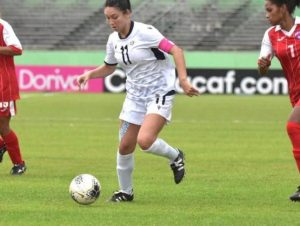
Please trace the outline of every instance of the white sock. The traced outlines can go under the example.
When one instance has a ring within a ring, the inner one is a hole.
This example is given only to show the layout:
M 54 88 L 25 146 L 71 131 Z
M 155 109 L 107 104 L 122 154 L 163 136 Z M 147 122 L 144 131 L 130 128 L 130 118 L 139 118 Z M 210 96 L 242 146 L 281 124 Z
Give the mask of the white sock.
M 149 149 L 143 151 L 150 153 L 168 158 L 172 163 L 177 157 L 179 153 L 176 149 L 172 147 L 167 143 L 163 140 L 159 138 L 157 138 L 154 143 L 153 143 Z
M 117 169 L 118 179 L 119 183 L 120 191 L 129 194 L 133 193 L 132 192 L 133 187 L 132 186 L 132 174 L 134 166 L 134 157 L 133 153 L 125 155 L 121 155 L 118 151 L 117 156 Z

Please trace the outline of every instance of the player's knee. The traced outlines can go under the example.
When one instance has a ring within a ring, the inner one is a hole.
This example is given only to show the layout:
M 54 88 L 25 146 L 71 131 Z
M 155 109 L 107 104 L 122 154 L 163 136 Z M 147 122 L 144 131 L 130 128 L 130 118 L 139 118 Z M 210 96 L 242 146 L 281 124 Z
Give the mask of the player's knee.
M 124 155 L 128 153 L 131 153 L 133 149 L 134 150 L 135 149 L 135 145 L 131 143 L 125 142 L 121 142 L 121 144 L 119 146 L 119 150 L 120 154 Z
M 294 134 L 299 134 L 300 132 L 300 124 L 295 122 L 287 122 L 286 127 L 287 132 L 290 136 Z
M 155 139 L 152 138 L 152 137 L 145 135 L 147 136 L 143 135 L 145 136 L 138 136 L 137 141 L 138 144 L 143 151 L 145 151 L 149 149 L 152 145 L 155 140 Z

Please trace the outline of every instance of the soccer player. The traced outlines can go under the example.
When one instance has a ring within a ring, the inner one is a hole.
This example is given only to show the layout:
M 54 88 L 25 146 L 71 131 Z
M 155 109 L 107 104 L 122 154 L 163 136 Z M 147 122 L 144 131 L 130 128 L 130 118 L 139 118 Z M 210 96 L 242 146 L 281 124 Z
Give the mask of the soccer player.
M 300 18 L 293 16 L 296 6 L 300 7 L 300 0 L 266 0 L 265 3 L 266 17 L 272 26 L 265 33 L 262 42 L 260 56 L 258 60 L 258 71 L 263 75 L 267 73 L 270 66 L 273 56 L 276 56 L 279 60 L 288 82 L 289 93 L 291 104 L 293 109 L 290 115 L 286 126 L 288 135 L 289 135 L 293 148 L 293 154 L 299 171 L 300 173 Z M 289 197 L 293 201 L 300 201 L 300 185 L 297 192 Z
M 80 87 L 84 85 L 90 79 L 102 77 L 112 74 L 118 65 L 123 68 L 127 76 L 126 85 L 127 94 L 120 114 L 119 147 L 117 155 L 117 171 L 120 190 L 114 193 L 110 200 L 114 202 L 132 201 L 134 197 L 133 192 L 132 177 L 132 173 L 134 166 L 134 158 L 133 153 L 137 144 L 138 144 L 142 151 L 167 158 L 173 171 L 175 183 L 177 184 L 181 182 L 185 174 L 184 161 L 184 156 L 182 151 L 169 145 L 166 141 L 158 137 L 159 133 L 163 128 L 165 124 L 171 120 L 171 112 L 175 93 L 174 89 L 175 77 L 175 69 L 168 55 L 173 55 L 180 83 L 186 95 L 191 96 L 197 96 L 198 92 L 188 81 L 183 51 L 173 43 L 166 38 L 153 26 L 131 20 L 131 5 L 129 0 L 106 0 L 104 7 L 104 13 L 108 23 L 114 31 L 108 38 L 105 61 L 103 65 L 78 77 L 77 81 Z
M 19 145 L 18 138 L 14 131 L 10 127 L 10 123 L 11 117 L 16 114 L 16 100 L 20 99 L 19 93 L 19 89 L 17 80 L 16 75 L 14 61 L 14 56 L 22 54 L 22 47 L 20 42 L 9 23 L 0 18 L 0 136 L 1 134 L 0 143 L 0 162 L 2 162 L 3 156 L 6 151 L 7 151 L 12 162 L 14 166 L 12 168 L 10 173 L 13 175 L 21 175 L 25 172 L 26 168 L 25 163 L 22 158 Z

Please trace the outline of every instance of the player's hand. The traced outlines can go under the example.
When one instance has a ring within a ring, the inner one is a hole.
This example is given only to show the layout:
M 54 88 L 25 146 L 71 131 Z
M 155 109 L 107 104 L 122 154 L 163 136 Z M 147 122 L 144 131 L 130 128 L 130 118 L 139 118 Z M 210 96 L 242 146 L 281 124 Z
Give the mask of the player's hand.
M 268 69 L 270 67 L 271 63 L 271 55 L 266 56 L 268 57 L 262 57 L 258 59 L 258 66 L 263 69 Z
M 83 89 L 87 82 L 90 78 L 90 73 L 88 72 L 85 73 L 77 77 L 77 84 L 79 88 L 79 90 Z
M 191 85 L 187 80 L 183 80 L 185 81 L 181 81 L 180 84 L 185 94 L 191 97 L 194 96 L 198 96 L 200 94 L 198 90 Z

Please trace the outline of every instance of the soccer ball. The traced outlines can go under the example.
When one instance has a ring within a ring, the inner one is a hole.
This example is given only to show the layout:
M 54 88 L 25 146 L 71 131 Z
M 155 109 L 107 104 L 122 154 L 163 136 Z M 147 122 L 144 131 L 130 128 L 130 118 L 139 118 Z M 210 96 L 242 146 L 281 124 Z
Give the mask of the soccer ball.
M 100 195 L 101 187 L 100 183 L 98 179 L 92 175 L 88 174 L 81 174 L 77 176 L 71 181 L 69 188 L 69 192 L 73 200 L 80 204 L 87 205 L 92 203 L 96 201 Z

